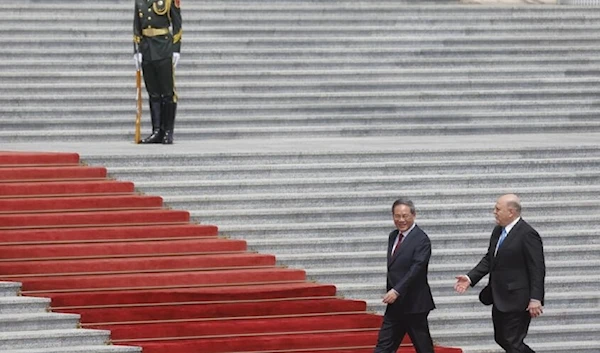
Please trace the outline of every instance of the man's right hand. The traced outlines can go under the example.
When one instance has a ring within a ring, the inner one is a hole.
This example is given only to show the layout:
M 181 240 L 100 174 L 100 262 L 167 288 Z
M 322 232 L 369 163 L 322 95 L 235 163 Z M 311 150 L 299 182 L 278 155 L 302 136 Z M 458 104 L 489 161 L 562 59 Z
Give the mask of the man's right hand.
M 136 67 L 136 70 L 140 70 L 141 69 L 142 59 L 142 54 L 140 53 L 135 53 L 133 57 L 134 62 Z
M 457 281 L 455 285 L 454 284 L 454 288 L 458 293 L 462 294 L 465 293 L 470 286 L 471 283 L 469 277 L 465 275 L 458 275 L 460 276 L 456 276 Z

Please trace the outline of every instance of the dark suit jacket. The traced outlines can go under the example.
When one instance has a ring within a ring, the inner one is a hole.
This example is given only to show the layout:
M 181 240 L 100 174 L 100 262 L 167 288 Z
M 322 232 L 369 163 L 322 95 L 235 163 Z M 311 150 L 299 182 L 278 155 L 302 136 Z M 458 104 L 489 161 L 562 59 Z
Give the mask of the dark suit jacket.
M 391 253 L 394 242 L 398 234 L 398 230 L 393 231 L 389 234 L 387 270 L 387 290 L 394 288 L 399 294 L 398 300 L 388 306 L 388 310 L 399 314 L 403 313 L 412 314 L 429 312 L 435 308 L 430 288 L 427 279 L 428 269 L 428 265 L 431 255 L 431 243 L 426 233 L 421 230 L 418 226 L 415 226 L 400 245 L 400 247 L 392 257 Z
M 495 256 L 494 255 L 495 249 L 502 231 L 502 226 L 496 226 L 492 233 L 487 254 L 482 259 L 468 274 L 473 286 L 489 273 L 488 295 L 497 309 L 502 312 L 513 312 L 522 311 L 527 308 L 530 299 L 540 300 L 543 305 L 544 295 L 545 264 L 542 241 L 538 233 L 524 220 L 520 219 L 508 234 Z

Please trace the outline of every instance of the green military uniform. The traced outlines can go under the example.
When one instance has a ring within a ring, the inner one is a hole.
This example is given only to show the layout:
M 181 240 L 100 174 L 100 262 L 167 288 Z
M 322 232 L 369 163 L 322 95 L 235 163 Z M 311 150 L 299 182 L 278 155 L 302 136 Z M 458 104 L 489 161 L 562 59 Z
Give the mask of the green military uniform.
M 142 66 L 144 80 L 149 96 L 149 101 L 153 130 L 150 136 L 142 140 L 142 143 L 156 143 L 171 144 L 173 140 L 173 132 L 177 100 L 174 83 L 173 53 L 180 53 L 182 30 L 182 20 L 180 8 L 180 0 L 135 0 L 134 21 L 134 51 L 142 54 Z

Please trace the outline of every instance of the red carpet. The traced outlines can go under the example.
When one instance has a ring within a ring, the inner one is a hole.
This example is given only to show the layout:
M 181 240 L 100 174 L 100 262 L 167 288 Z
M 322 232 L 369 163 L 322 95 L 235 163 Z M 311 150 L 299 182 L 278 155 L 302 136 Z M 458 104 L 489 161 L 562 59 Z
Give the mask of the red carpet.
M 236 352 L 361 353 L 372 352 L 382 317 L 366 312 L 366 302 L 339 298 L 333 285 L 307 282 L 303 269 L 277 267 L 274 255 L 249 253 L 245 241 L 220 238 L 216 226 L 191 224 L 188 211 L 164 209 L 161 197 L 135 194 L 133 183 L 106 179 L 106 168 L 81 166 L 78 155 L 71 153 L 30 153 L 0 152 L 0 280 L 23 282 L 23 295 L 47 296 L 51 298 L 54 311 L 80 314 L 83 327 L 111 330 L 113 343 L 143 346 L 145 353 L 219 353 Z M 406 337 L 399 352 L 406 353 L 415 352 Z M 436 347 L 436 353 L 460 353 L 460 349 Z

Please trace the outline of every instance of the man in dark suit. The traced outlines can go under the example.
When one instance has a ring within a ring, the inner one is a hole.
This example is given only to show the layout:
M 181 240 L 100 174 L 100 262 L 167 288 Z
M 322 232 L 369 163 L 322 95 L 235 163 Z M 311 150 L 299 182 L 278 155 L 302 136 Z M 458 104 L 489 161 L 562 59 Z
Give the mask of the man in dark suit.
M 404 336 L 408 333 L 417 353 L 434 353 L 433 343 L 431 338 L 427 319 L 429 312 L 435 308 L 427 278 L 429 261 L 431 256 L 431 243 L 426 233 L 414 223 L 416 214 L 415 207 L 411 200 L 401 198 L 395 201 L 392 206 L 392 211 L 394 223 L 397 229 L 389 233 L 387 257 L 387 292 L 382 300 L 387 306 L 380 331 L 377 344 L 374 353 L 389 353 L 396 352 Z
M 153 129 L 151 135 L 140 142 L 144 144 L 153 144 L 157 143 L 168 144 L 173 144 L 173 134 L 177 103 L 177 96 L 174 83 L 174 69 L 179 61 L 182 31 L 182 20 L 180 6 L 180 0 L 135 0 L 133 29 L 134 49 L 134 60 L 138 69 L 141 67 L 149 99 L 151 120 Z
M 530 353 L 535 352 L 523 342 L 527 334 L 531 318 L 541 315 L 543 310 L 544 294 L 545 265 L 542 241 L 537 231 L 521 218 L 521 206 L 519 198 L 513 194 L 508 194 L 500 197 L 495 206 L 494 213 L 497 225 L 492 232 L 487 253 L 477 265 L 466 275 L 457 276 L 455 287 L 456 292 L 462 293 L 479 282 L 485 275 L 489 274 L 489 284 L 480 292 L 480 300 L 487 305 L 493 304 L 492 311 L 492 317 L 495 341 L 508 353 Z

